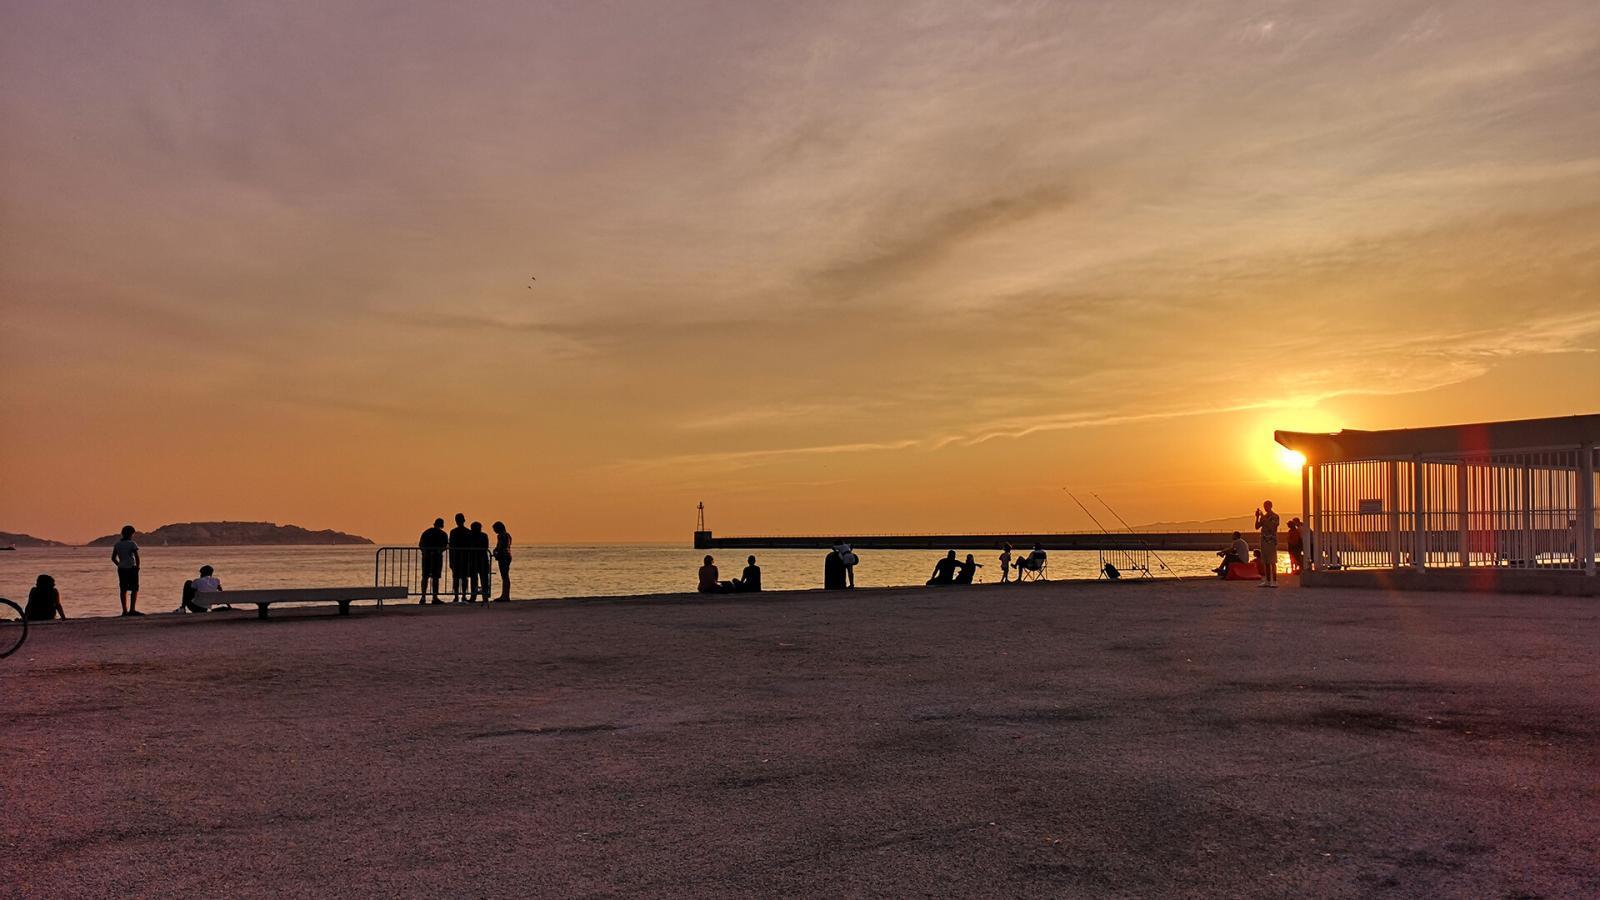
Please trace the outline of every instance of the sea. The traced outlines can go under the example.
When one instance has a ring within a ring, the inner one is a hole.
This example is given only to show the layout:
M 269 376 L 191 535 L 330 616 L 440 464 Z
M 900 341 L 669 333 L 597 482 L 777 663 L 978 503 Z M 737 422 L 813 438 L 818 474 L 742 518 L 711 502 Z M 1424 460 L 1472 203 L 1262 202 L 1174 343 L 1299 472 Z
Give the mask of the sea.
M 300 547 L 142 547 L 140 610 L 147 613 L 170 613 L 178 607 L 183 580 L 196 577 L 202 564 L 212 566 L 225 589 L 358 586 L 375 584 L 376 545 Z M 529 545 L 516 547 L 511 576 L 511 594 L 516 600 L 693 592 L 704 552 L 679 544 L 597 544 L 593 545 Z M 68 617 L 118 615 L 117 576 L 107 548 L 25 548 L 0 552 L 0 595 L 23 604 L 39 573 L 53 576 Z M 749 554 L 756 554 L 766 590 L 821 588 L 825 550 L 712 550 L 724 581 L 738 576 Z M 854 577 L 859 587 L 922 585 L 943 553 L 924 550 L 861 550 Z M 1048 570 L 1052 580 L 1096 578 L 1101 563 L 1096 552 L 1052 551 Z M 1162 552 L 1165 572 L 1151 559 L 1156 576 L 1209 574 L 1217 557 L 1202 552 Z M 975 581 L 989 584 L 1000 580 L 996 551 L 957 549 L 962 558 L 971 551 L 981 565 Z

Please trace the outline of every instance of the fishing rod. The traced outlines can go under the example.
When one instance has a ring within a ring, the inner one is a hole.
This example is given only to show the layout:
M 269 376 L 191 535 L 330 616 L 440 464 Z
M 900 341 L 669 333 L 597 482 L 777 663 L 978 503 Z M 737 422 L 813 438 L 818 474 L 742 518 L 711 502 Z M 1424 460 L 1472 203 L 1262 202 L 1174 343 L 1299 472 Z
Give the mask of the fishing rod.
M 1114 533 L 1108 530 L 1079 498 L 1069 490 L 1063 487 L 1062 490 L 1068 493 L 1073 500 L 1105 535 L 1110 536 Z M 1100 557 L 1102 565 L 1105 563 L 1104 551 L 1102 551 Z M 1145 566 L 1144 575 L 1148 577 L 1148 570 Z M 1124 555 L 1131 559 L 1131 555 L 1124 552 Z M 1136 566 L 1130 566 L 1129 568 L 1136 568 Z
M 1139 537 L 1138 533 L 1105 501 L 1097 493 L 1091 492 L 1092 496 L 1114 516 L 1123 526 L 1129 534 Z M 1163 571 L 1175 575 L 1162 558 L 1141 538 L 1140 543 L 1145 551 L 1155 558 Z
M 1105 528 L 1089 509 L 1069 490 L 1063 487 L 1062 490 L 1068 493 L 1073 500 L 1086 514 L 1103 533 L 1109 535 L 1113 533 Z

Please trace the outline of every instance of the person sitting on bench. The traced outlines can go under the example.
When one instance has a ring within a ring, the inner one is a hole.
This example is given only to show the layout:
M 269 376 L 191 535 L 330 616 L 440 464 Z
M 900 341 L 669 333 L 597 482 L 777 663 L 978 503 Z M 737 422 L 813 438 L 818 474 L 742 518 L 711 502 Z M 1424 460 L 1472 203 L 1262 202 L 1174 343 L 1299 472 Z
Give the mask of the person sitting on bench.
M 1039 543 L 1035 543 L 1033 548 L 1027 556 L 1018 558 L 1015 563 L 1019 582 L 1024 571 L 1031 571 L 1037 573 L 1042 572 L 1044 566 L 1047 559 L 1047 554 Z
M 930 586 L 941 586 L 955 583 L 955 574 L 959 564 L 954 550 L 949 550 L 945 558 L 938 561 L 934 567 L 932 575 L 926 584 Z
M 964 562 L 958 565 L 958 571 L 954 579 L 954 584 L 972 584 L 974 579 L 975 569 L 983 566 L 976 563 L 973 554 L 968 554 Z
M 198 578 L 184 582 L 180 612 L 203 613 L 209 611 L 214 604 L 210 599 L 202 596 L 213 593 L 222 593 L 222 587 L 219 580 L 214 575 L 214 568 L 208 565 L 200 567 Z M 224 606 L 227 604 L 215 604 Z
M 1222 560 L 1219 566 L 1213 570 L 1219 577 L 1227 578 L 1228 566 L 1233 563 L 1248 563 L 1250 559 L 1250 549 L 1247 542 L 1242 538 L 1241 532 L 1235 530 L 1232 543 L 1229 547 L 1216 553 Z

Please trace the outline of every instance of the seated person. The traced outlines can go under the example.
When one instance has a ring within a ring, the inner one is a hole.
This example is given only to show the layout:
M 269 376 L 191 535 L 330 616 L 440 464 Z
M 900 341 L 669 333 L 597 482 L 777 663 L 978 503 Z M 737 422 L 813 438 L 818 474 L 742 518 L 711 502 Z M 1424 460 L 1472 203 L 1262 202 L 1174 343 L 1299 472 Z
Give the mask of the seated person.
M 29 621 L 47 621 L 59 616 L 63 621 L 67 618 L 61 605 L 58 593 L 52 575 L 42 574 L 37 577 L 36 584 L 29 593 L 24 612 L 25 619 Z
M 930 586 L 953 584 L 958 563 L 955 550 L 947 551 L 947 556 L 936 563 L 932 575 L 926 584 Z
M 1228 568 L 1231 563 L 1245 563 L 1249 561 L 1250 548 L 1239 531 L 1234 531 L 1232 543 L 1229 547 L 1216 553 L 1222 560 L 1219 566 L 1213 571 L 1223 578 L 1227 578 Z
M 1041 572 L 1047 559 L 1047 554 L 1039 543 L 1035 543 L 1033 548 L 1027 556 L 1019 557 L 1015 564 L 1019 580 L 1023 571 Z
M 698 593 L 714 593 L 727 592 L 733 589 L 732 582 L 718 582 L 719 571 L 711 555 L 706 555 L 702 566 L 699 570 Z
M 741 578 L 735 579 L 732 583 L 734 589 L 740 592 L 761 592 L 761 570 L 756 564 L 756 557 L 750 554 L 747 558 L 747 565 L 743 570 Z
M 203 595 L 222 592 L 220 581 L 214 575 L 214 569 L 208 565 L 200 568 L 198 578 L 185 582 L 182 598 L 182 610 L 189 612 L 207 612 L 216 604 L 216 600 Z
M 954 578 L 953 583 L 958 584 L 972 584 L 976 568 L 982 567 L 981 564 L 976 564 L 973 554 L 967 554 L 965 562 L 958 564 L 958 571 Z

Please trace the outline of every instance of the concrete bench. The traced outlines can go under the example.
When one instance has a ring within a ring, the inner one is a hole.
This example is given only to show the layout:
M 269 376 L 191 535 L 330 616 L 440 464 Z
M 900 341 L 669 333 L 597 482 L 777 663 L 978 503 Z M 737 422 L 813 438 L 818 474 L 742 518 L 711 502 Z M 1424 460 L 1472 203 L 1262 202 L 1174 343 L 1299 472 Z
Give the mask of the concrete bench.
M 355 600 L 378 600 L 380 607 L 383 600 L 404 600 L 409 596 L 406 586 L 359 586 L 355 587 L 338 587 L 283 589 L 232 590 L 202 595 L 213 606 L 224 604 L 234 606 L 253 604 L 257 606 L 259 619 L 267 619 L 269 606 L 274 603 L 338 603 L 340 615 L 348 615 L 350 603 Z

